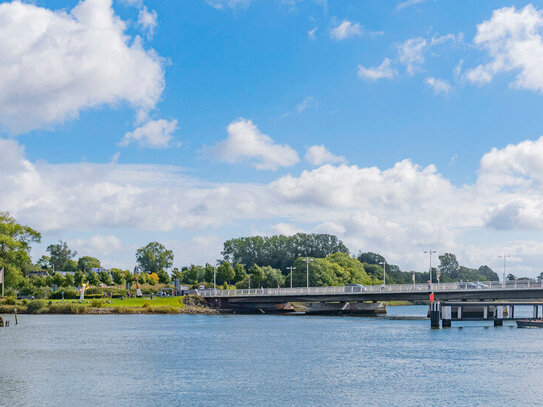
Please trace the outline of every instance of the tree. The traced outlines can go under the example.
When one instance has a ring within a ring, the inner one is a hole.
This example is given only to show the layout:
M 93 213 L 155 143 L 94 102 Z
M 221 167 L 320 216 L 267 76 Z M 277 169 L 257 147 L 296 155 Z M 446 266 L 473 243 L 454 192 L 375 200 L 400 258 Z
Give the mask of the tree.
M 458 278 L 458 273 L 459 275 L 460 268 L 459 264 L 455 255 L 451 253 L 446 253 L 439 256 L 440 264 L 438 268 L 441 275 L 450 279 L 454 279 Z
M 217 284 L 223 284 L 230 281 L 234 279 L 235 275 L 235 272 L 232 266 L 229 262 L 223 261 L 217 268 L 216 277 L 217 280 Z
M 63 270 L 68 261 L 77 255 L 77 252 L 70 249 L 69 248 L 66 242 L 61 241 L 57 244 L 52 244 L 48 246 L 46 250 L 50 253 L 50 262 L 54 269 L 58 271 Z
M 234 280 L 234 284 L 243 281 L 247 278 L 247 274 L 246 272 L 243 264 L 236 263 L 234 267 L 234 273 L 235 271 Z
M 327 234 L 311 234 L 299 233 L 292 236 L 279 235 L 268 237 L 255 236 L 232 239 L 225 242 L 222 253 L 224 260 L 233 263 L 239 263 L 248 265 L 269 266 L 281 270 L 286 273 L 286 267 L 290 266 L 299 257 L 305 256 L 322 258 L 337 252 L 349 253 L 348 249 L 336 236 Z
M 122 270 L 118 269 L 111 269 L 112 278 L 114 283 L 119 286 L 123 284 L 125 281 L 125 279 Z
M 72 287 L 74 284 L 74 278 L 71 274 L 67 274 L 64 278 L 64 282 L 63 282 L 62 286 L 67 287 Z
M 77 270 L 74 274 L 74 284 L 77 286 L 81 286 L 84 281 L 85 277 L 85 275 L 81 270 Z
M 95 272 L 89 272 L 88 274 L 87 272 L 88 282 L 91 286 L 95 286 L 99 284 L 100 282 L 98 274 Z
M 266 288 L 275 288 L 280 287 L 285 283 L 285 278 L 282 274 L 280 270 L 269 267 L 271 266 L 266 266 L 261 268 L 264 275 L 264 280 L 262 286 Z
M 65 281 L 64 277 L 59 273 L 55 273 L 52 277 L 52 284 L 53 284 L 59 287 L 64 285 L 64 281 Z
M 499 281 L 499 277 L 497 273 L 492 270 L 491 268 L 486 265 L 483 265 L 478 268 L 478 273 L 485 277 L 485 280 L 492 281 Z
M 371 252 L 366 252 L 364 253 L 360 253 L 357 257 L 360 262 L 375 265 L 380 265 L 385 259 L 382 255 Z
M 215 267 L 208 263 L 207 262 L 204 268 L 204 281 L 209 283 L 213 283 L 214 279 L 215 271 L 216 273 Z
M 155 241 L 150 243 L 136 251 L 136 257 L 137 263 L 140 270 L 150 273 L 156 273 L 160 270 L 165 270 L 172 267 L 174 256 L 172 251 L 166 249 L 164 245 Z
M 154 285 L 158 283 L 159 282 L 159 278 L 157 274 L 158 273 L 152 273 L 148 275 L 148 280 L 149 284 Z
M 506 276 L 508 277 L 506 278 L 508 281 L 512 281 L 517 280 L 517 277 L 514 275 L 510 273 Z
M 164 270 L 159 270 L 157 273 L 157 274 L 159 278 L 159 283 L 164 284 L 170 283 L 170 277 L 168 273 Z
M 331 262 L 340 266 L 345 271 L 341 274 L 342 284 L 365 284 L 369 285 L 372 284 L 372 279 L 366 272 L 364 266 L 357 258 L 353 258 L 345 253 L 338 252 L 328 256 L 327 259 Z
M 99 278 L 100 282 L 108 286 L 112 285 L 113 282 L 112 281 L 111 277 L 107 271 L 103 270 L 98 274 L 99 276 Z
M 83 256 L 78 259 L 77 265 L 77 269 L 82 271 L 85 272 L 89 272 L 94 268 L 101 268 L 101 264 L 99 260 L 97 258 L 89 256 Z
M 42 255 L 36 264 L 42 270 L 48 270 L 48 269 L 50 266 L 50 257 L 48 256 Z
M 32 242 L 39 243 L 41 239 L 40 233 L 27 226 L 16 223 L 15 219 L 6 212 L 0 212 L 0 268 L 4 267 L 5 273 L 5 283 L 7 287 L 15 287 L 21 282 L 22 278 L 21 270 L 24 265 L 31 262 L 29 254 Z

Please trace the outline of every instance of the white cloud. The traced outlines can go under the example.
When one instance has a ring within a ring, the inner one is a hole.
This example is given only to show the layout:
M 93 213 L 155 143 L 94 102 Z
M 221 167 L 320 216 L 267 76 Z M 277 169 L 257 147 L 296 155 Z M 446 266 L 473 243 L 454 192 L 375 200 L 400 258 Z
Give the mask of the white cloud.
M 123 138 L 119 143 L 119 146 L 126 146 L 132 143 L 136 143 L 142 147 L 155 148 L 160 149 L 169 147 L 172 143 L 173 138 L 173 134 L 177 128 L 177 120 L 169 120 L 162 119 L 158 120 L 150 120 L 131 132 L 126 133 Z
M 316 104 L 315 98 L 312 96 L 307 96 L 301 103 L 297 105 L 296 109 L 298 113 L 301 113 Z
M 432 88 L 435 94 L 440 94 L 447 95 L 449 92 L 451 88 L 450 84 L 447 81 L 431 77 L 429 77 L 425 79 L 425 83 Z
M 371 81 L 375 81 L 381 79 L 392 79 L 397 75 L 397 71 L 391 66 L 391 60 L 385 57 L 382 64 L 376 67 L 370 67 L 368 68 L 361 65 L 358 66 L 358 74 L 359 78 Z
M 466 72 L 466 77 L 469 81 L 479 84 L 484 84 L 490 82 L 496 74 L 507 72 L 514 72 L 516 76 L 513 84 L 518 88 L 543 92 L 543 71 L 541 67 L 543 63 L 543 13 L 532 5 L 528 5 L 518 11 L 515 7 L 505 7 L 494 11 L 491 18 L 478 25 L 474 43 L 485 50 L 491 59 L 488 63 L 476 67 Z
M 69 12 L 55 11 L 16 1 L 0 5 L 0 124 L 17 133 L 39 128 L 76 117 L 81 110 L 104 105 L 118 105 L 124 102 L 134 107 L 142 117 L 156 105 L 164 87 L 164 74 L 161 60 L 154 51 L 145 49 L 139 37 L 131 38 L 125 33 L 125 24 L 113 11 L 110 0 L 84 0 Z
M 400 3 L 396 6 L 396 10 L 400 10 L 419 4 L 420 4 L 425 2 L 429 0 L 406 0 Z
M 539 273 L 538 265 L 543 261 L 543 239 L 534 233 L 521 235 L 507 232 L 513 230 L 543 230 L 543 138 L 491 150 L 482 157 L 477 182 L 456 187 L 433 166 L 422 167 L 408 160 L 401 161 L 386 169 L 353 165 L 325 165 L 293 175 L 282 176 L 268 183 L 213 183 L 187 177 L 179 167 L 162 165 L 96 164 L 62 164 L 32 163 L 25 156 L 24 149 L 14 140 L 0 140 L 0 190 L 0 207 L 11 212 L 20 222 L 30 225 L 50 237 L 67 230 L 72 235 L 78 231 L 111 230 L 93 239 L 81 239 L 77 246 L 105 250 L 118 247 L 115 230 L 138 231 L 182 231 L 204 237 L 182 243 L 186 254 L 211 261 L 208 248 L 220 246 L 220 236 L 206 241 L 206 228 L 214 228 L 213 236 L 237 234 L 244 234 L 257 224 L 272 224 L 271 231 L 294 231 L 298 229 L 336 233 L 355 252 L 360 249 L 380 252 L 404 268 L 426 268 L 426 257 L 421 253 L 430 246 L 441 252 L 454 252 L 476 265 L 488 263 L 506 249 L 518 257 L 514 266 L 524 273 Z M 111 262 L 121 256 L 112 251 Z M 493 233 L 494 228 L 502 230 L 500 234 Z M 128 251 L 125 245 L 117 251 Z M 133 259 L 133 249 L 128 256 Z
M 249 160 L 256 169 L 263 170 L 276 170 L 280 167 L 291 166 L 299 162 L 298 154 L 288 145 L 281 145 L 274 142 L 268 135 L 261 133 L 251 120 L 240 119 L 231 123 L 228 127 L 228 138 L 220 142 L 210 149 L 213 154 L 219 159 L 226 162 L 233 163 L 245 160 Z
M 356 36 L 360 36 L 362 33 L 362 28 L 359 23 L 353 23 L 347 20 L 345 20 L 336 27 L 330 30 L 330 35 L 332 39 L 337 40 L 342 40 Z
M 239 7 L 244 7 L 248 6 L 251 2 L 253 0 L 206 0 L 207 4 L 208 4 L 214 8 L 219 9 L 226 9 L 228 8 L 233 9 Z
M 314 27 L 313 29 L 309 30 L 308 30 L 307 34 L 309 39 L 311 40 L 315 40 L 316 36 L 316 32 L 318 29 L 318 27 Z
M 149 39 L 153 37 L 155 29 L 157 25 L 157 20 L 158 16 L 155 10 L 149 10 L 144 6 L 139 12 L 137 23 L 143 30 L 147 31 L 147 36 Z
M 113 235 L 102 235 L 98 234 L 86 239 L 73 239 L 68 241 L 69 246 L 77 250 L 79 256 L 90 256 L 98 258 L 103 258 L 103 256 L 108 256 L 123 249 L 123 244 L 120 238 Z
M 346 159 L 341 156 L 337 156 L 328 151 L 324 145 L 314 145 L 307 149 L 305 156 L 305 160 L 313 165 L 318 166 L 325 164 L 331 164 L 346 163 Z
M 406 65 L 406 69 L 409 74 L 412 75 L 418 70 L 425 60 L 424 51 L 428 43 L 426 39 L 418 37 L 409 39 L 402 43 L 398 47 L 398 58 L 400 62 Z

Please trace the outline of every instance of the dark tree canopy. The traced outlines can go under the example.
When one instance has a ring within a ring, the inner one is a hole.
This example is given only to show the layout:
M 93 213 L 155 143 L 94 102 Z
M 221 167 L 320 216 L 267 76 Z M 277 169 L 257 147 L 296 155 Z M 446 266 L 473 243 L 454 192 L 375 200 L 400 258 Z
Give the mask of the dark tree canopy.
M 99 259 L 89 256 L 83 256 L 78 259 L 77 265 L 77 269 L 82 271 L 85 272 L 90 272 L 92 268 L 101 268 L 101 264 Z
M 365 252 L 363 253 L 359 253 L 358 257 L 357 257 L 360 262 L 374 265 L 378 265 L 385 261 L 385 258 L 379 254 L 371 252 Z
M 299 233 L 292 236 L 279 235 L 268 237 L 254 236 L 256 237 L 245 237 L 229 240 L 224 243 L 224 249 L 222 253 L 225 260 L 231 263 L 239 263 L 244 264 L 248 267 L 254 264 L 261 266 L 269 266 L 281 270 L 282 274 L 287 274 L 286 267 L 291 266 L 298 257 L 309 257 L 324 258 L 331 254 L 338 252 L 349 253 L 348 249 L 336 236 L 328 234 L 311 234 Z
M 155 241 L 150 243 L 143 247 L 138 249 L 136 253 L 136 258 L 139 269 L 149 273 L 157 273 L 162 270 L 166 270 L 172 266 L 174 257 L 172 250 L 167 250 L 165 246 L 160 243 Z
M 64 270 L 67 268 L 72 268 L 74 263 L 68 262 L 77 255 L 76 251 L 69 249 L 67 243 L 60 240 L 58 244 L 52 244 L 47 247 L 47 251 L 49 252 L 50 256 L 50 262 L 54 269 L 58 271 Z

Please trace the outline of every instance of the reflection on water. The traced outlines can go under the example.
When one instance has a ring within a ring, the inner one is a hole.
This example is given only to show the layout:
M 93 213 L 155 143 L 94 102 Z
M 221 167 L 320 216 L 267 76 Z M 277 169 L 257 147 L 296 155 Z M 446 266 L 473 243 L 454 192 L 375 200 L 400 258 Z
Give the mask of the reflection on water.
M 425 405 L 486 405 L 490 406 L 541 405 L 543 394 L 540 377 L 543 372 L 543 330 L 518 330 L 512 324 L 496 329 L 490 323 L 474 322 L 444 330 L 430 330 L 428 321 L 395 321 L 376 318 L 281 316 L 117 315 L 44 315 L 40 316 L 20 315 L 18 325 L 0 329 L 0 405 L 44 406 L 105 405 L 198 405 L 237 406 L 273 405 L 277 406 L 364 405 L 420 406 Z M 396 315 L 425 315 L 426 307 L 389 307 L 389 313 Z

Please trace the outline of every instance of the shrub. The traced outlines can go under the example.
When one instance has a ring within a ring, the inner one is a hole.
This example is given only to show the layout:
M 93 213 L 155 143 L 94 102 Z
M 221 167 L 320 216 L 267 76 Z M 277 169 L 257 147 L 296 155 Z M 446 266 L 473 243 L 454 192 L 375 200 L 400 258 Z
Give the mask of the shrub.
M 50 305 L 49 304 L 48 310 L 50 313 L 67 314 L 72 314 L 83 313 L 85 312 L 85 308 L 83 305 L 70 303 L 54 303 Z
M 2 304 L 7 305 L 16 305 L 16 297 L 14 296 L 8 296 L 10 297 L 5 297 L 3 301 L 2 300 Z
M 36 313 L 43 309 L 46 305 L 45 301 L 41 300 L 32 300 L 27 306 L 27 312 L 32 313 Z
M 100 299 L 92 299 L 90 305 L 92 306 L 90 307 L 99 308 L 103 308 L 105 305 L 104 301 Z
M 55 291 L 50 294 L 49 298 L 54 299 L 61 299 L 62 297 L 62 291 L 64 291 L 64 298 L 67 299 L 76 299 L 78 298 L 78 294 L 76 290 L 72 288 L 67 288 L 63 290 L 58 289 L 60 290 Z

